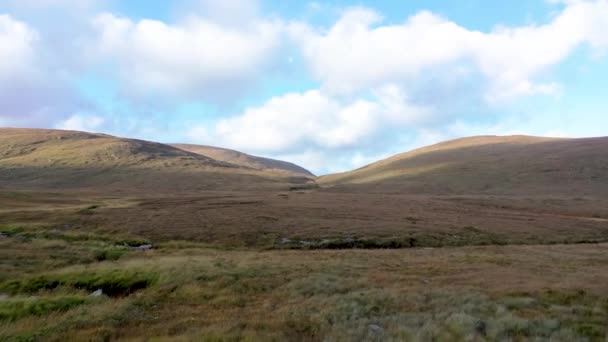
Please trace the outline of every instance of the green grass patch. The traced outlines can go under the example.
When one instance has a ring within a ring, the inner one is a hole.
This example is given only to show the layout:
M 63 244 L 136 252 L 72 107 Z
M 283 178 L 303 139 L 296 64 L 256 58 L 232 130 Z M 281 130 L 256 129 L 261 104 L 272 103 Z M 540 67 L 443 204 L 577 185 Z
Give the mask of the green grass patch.
M 64 312 L 80 305 L 84 304 L 90 299 L 84 296 L 68 295 L 55 297 L 23 298 L 11 299 L 0 301 L 0 321 L 14 321 L 23 317 L 30 316 L 43 316 L 53 312 Z
M 127 253 L 129 253 L 127 249 L 123 247 L 110 247 L 95 251 L 94 256 L 95 260 L 100 261 L 115 261 L 119 259 Z
M 0 233 L 7 236 L 12 237 L 19 234 L 24 232 L 25 230 L 22 226 L 16 225 L 4 225 L 0 226 Z
M 10 280 L 0 285 L 1 290 L 14 294 L 23 293 L 30 294 L 45 290 L 52 290 L 61 287 L 65 287 L 93 291 L 100 289 L 108 296 L 125 296 L 142 289 L 149 287 L 157 281 L 158 275 L 152 272 L 121 270 L 100 270 L 95 271 L 49 274 L 15 280 Z

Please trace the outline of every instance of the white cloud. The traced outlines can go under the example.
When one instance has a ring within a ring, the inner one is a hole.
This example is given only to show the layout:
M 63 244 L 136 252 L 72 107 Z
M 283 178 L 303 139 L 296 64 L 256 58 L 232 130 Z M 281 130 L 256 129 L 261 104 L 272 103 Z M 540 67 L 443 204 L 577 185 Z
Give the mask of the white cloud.
M 106 13 L 95 17 L 94 24 L 99 33 L 99 48 L 101 55 L 117 62 L 120 68 L 122 79 L 126 82 L 129 92 L 180 96 L 201 97 L 210 100 L 220 92 L 229 92 L 257 76 L 269 62 L 274 51 L 280 43 L 281 24 L 277 22 L 259 20 L 244 27 L 225 25 L 199 17 L 191 17 L 178 24 L 171 25 L 158 20 L 142 20 L 135 22 Z
M 217 124 L 215 134 L 228 146 L 239 148 L 246 148 L 258 151 L 283 151 L 309 143 L 328 147 L 352 144 L 369 133 L 374 128 L 373 113 L 375 109 L 372 103 L 365 101 L 359 101 L 348 104 L 342 104 L 324 95 L 319 90 L 313 90 L 303 93 L 292 93 L 270 99 L 261 107 L 249 109 L 239 116 L 222 120 Z
M 33 61 L 35 47 L 39 39 L 38 33 L 34 29 L 30 28 L 27 24 L 14 19 L 9 15 L 0 15 L 0 62 L 0 82 L 8 82 L 8 79 L 14 77 L 20 77 L 31 72 L 30 68 Z
M 469 30 L 430 12 L 419 12 L 400 25 L 382 25 L 382 18 L 377 12 L 363 8 L 357 8 L 346 11 L 338 21 L 327 30 L 311 27 L 306 24 L 292 24 L 289 29 L 292 37 L 298 42 L 314 76 L 323 82 L 325 88 L 334 93 L 351 93 L 370 87 L 376 87 L 388 82 L 404 84 L 417 81 L 426 71 L 442 67 L 454 67 L 469 64 L 490 83 L 485 95 L 487 100 L 496 101 L 515 96 L 542 93 L 553 93 L 560 88 L 553 83 L 539 83 L 535 80 L 542 72 L 562 61 L 584 42 L 598 48 L 608 47 L 608 2 L 604 0 L 569 2 L 562 12 L 546 25 L 534 25 L 512 28 L 498 27 L 488 33 Z M 448 71 L 445 77 L 455 76 Z
M 100 128 L 105 121 L 102 117 L 94 115 L 79 114 L 75 114 L 70 117 L 64 121 L 58 124 L 55 128 L 59 129 L 81 131 L 86 131 L 93 132 Z
M 247 109 L 240 115 L 230 118 L 219 120 L 213 132 L 213 141 L 233 148 L 267 152 L 286 152 L 313 146 L 330 149 L 343 148 L 360 144 L 366 139 L 378 133 L 380 129 L 389 124 L 406 125 L 418 120 L 422 120 L 424 115 L 429 114 L 431 110 L 410 104 L 397 88 L 388 86 L 373 92 L 377 95 L 373 100 L 342 100 L 331 97 L 318 90 L 312 90 L 302 93 L 292 93 L 270 99 L 260 107 Z
M 195 13 L 209 20 L 219 23 L 231 25 L 241 26 L 252 21 L 256 21 L 260 14 L 260 0 L 224 0 L 220 1 L 214 0 L 190 0 L 185 2 L 182 10 L 188 17 L 188 13 Z
M 53 46 L 45 41 L 45 37 L 28 23 L 14 19 L 11 15 L 0 15 L 0 117 L 2 124 L 18 127 L 24 126 L 37 127 L 49 127 L 56 119 L 65 117 L 66 113 L 75 111 L 82 103 L 67 86 L 65 70 L 54 59 Z

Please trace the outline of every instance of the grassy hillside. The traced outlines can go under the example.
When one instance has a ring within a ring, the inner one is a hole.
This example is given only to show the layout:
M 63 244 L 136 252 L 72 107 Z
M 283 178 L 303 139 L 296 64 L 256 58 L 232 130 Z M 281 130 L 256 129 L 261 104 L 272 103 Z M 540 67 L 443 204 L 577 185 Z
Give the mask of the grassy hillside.
M 321 177 L 318 181 L 322 186 L 353 190 L 410 193 L 478 193 L 519 195 L 552 194 L 566 194 L 574 196 L 608 196 L 608 138 L 563 139 L 522 136 L 480 136 L 446 142 L 400 154 L 353 171 Z
M 311 177 L 316 177 L 311 172 L 295 164 L 283 161 L 255 156 L 233 150 L 210 146 L 186 144 L 171 144 L 175 147 L 187 151 L 209 157 L 216 160 L 238 165 L 265 171 L 281 173 L 288 175 Z
M 177 191 L 285 188 L 294 182 L 307 181 L 299 179 L 216 160 L 202 155 L 181 150 L 172 146 L 140 140 L 118 138 L 112 136 L 71 131 L 26 129 L 0 129 L 0 187 L 17 189 L 32 188 L 114 190 Z

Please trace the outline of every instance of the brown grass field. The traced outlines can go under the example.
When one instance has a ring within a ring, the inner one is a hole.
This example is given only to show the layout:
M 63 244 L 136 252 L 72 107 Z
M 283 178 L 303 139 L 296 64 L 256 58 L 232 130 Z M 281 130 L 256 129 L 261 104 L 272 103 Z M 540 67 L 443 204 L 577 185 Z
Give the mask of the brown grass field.
M 87 193 L 3 192 L 0 198 L 0 286 L 0 340 L 88 341 L 92 340 L 151 341 L 234 341 L 283 340 L 304 341 L 397 340 L 401 341 L 504 340 L 603 341 L 607 335 L 608 309 L 608 218 L 604 201 L 584 199 L 378 195 L 361 196 L 324 190 L 280 192 L 221 192 L 163 197 L 120 197 Z M 127 246 L 151 242 L 153 250 L 139 251 Z M 87 295 L 100 288 L 108 295 L 95 298 Z

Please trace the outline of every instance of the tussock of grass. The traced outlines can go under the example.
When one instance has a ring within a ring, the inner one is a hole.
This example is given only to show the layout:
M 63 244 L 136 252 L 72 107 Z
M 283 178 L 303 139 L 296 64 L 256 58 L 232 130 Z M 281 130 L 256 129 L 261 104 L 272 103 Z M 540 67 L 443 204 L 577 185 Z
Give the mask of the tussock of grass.
M 125 248 L 117 247 L 110 247 L 103 249 L 96 252 L 94 256 L 97 261 L 115 261 L 119 259 L 128 252 Z
M 94 271 L 60 274 L 62 273 L 43 275 L 15 280 L 11 280 L 0 285 L 0 289 L 13 294 L 22 293 L 30 294 L 45 290 L 51 290 L 61 287 L 66 287 L 90 291 L 94 291 L 100 289 L 106 294 L 110 296 L 124 296 L 145 288 L 151 285 L 156 281 L 158 277 L 156 273 L 140 271 L 122 270 L 101 270 L 99 271 Z
M 22 226 L 18 225 L 0 225 L 0 233 L 11 237 L 23 232 L 24 232 L 24 228 Z
M 51 297 L 35 297 L 11 299 L 0 301 L 0 321 L 14 321 L 23 317 L 34 315 L 37 316 L 43 316 L 53 312 L 62 312 L 83 304 L 90 300 L 89 298 L 75 295 L 63 295 L 65 296 Z

